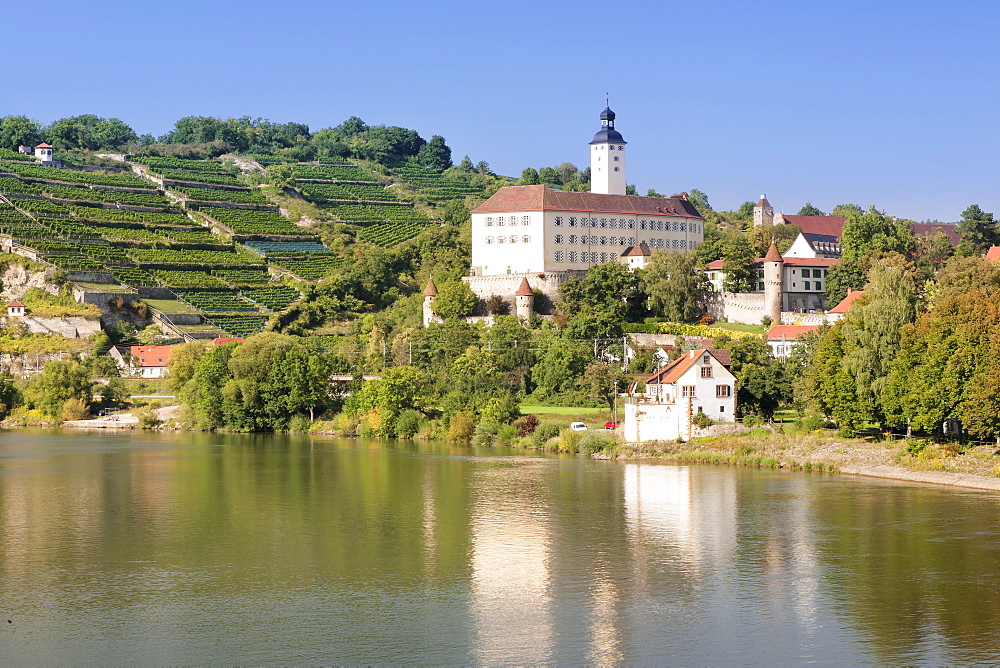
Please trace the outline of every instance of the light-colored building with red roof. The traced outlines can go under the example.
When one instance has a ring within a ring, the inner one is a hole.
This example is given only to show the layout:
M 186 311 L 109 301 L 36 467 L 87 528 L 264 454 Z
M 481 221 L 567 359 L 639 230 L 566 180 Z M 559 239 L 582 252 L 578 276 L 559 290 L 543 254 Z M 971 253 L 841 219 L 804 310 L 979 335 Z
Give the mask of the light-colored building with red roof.
M 129 350 L 132 360 L 131 365 L 137 375 L 143 378 L 159 378 L 165 376 L 167 370 L 166 365 L 172 355 L 175 346 L 163 345 L 161 346 L 130 346 Z
M 22 303 L 16 300 L 7 305 L 7 317 L 23 317 L 25 314 L 25 310 L 26 306 Z
M 1000 262 L 1000 246 L 992 246 L 987 252 L 985 256 L 987 260 L 996 262 Z
M 763 294 L 765 290 L 764 273 L 764 263 L 780 261 L 782 265 L 781 311 L 785 312 L 792 311 L 803 312 L 825 309 L 825 300 L 826 280 L 830 269 L 839 264 L 841 260 L 830 258 L 809 258 L 782 256 L 775 251 L 775 257 L 758 258 L 753 262 L 758 274 L 756 284 L 750 292 Z M 723 260 L 716 260 L 707 264 L 705 270 L 713 292 L 724 292 L 726 277 Z
M 834 322 L 842 318 L 859 299 L 865 295 L 865 291 L 861 290 L 853 290 L 849 288 L 846 297 L 827 312 L 827 318 L 829 322 Z
M 775 324 L 770 327 L 766 335 L 767 342 L 771 349 L 773 356 L 780 359 L 786 358 L 798 347 L 802 345 L 801 337 L 814 333 L 819 329 L 820 325 L 789 325 Z
M 729 355 L 727 350 L 698 349 L 690 351 L 646 379 L 645 394 L 630 398 L 625 406 L 623 430 L 626 441 L 636 443 L 660 440 L 690 439 L 694 431 L 694 416 L 704 412 L 713 422 L 734 422 L 736 407 L 736 379 L 728 367 Z

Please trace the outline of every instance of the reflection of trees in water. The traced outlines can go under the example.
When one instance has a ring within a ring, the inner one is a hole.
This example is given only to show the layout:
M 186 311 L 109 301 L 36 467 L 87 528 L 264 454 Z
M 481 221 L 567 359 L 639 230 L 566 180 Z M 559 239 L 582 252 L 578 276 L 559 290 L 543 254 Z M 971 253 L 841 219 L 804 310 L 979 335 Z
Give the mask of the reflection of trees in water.
M 995 635 L 1000 618 L 1000 580 L 996 571 L 1000 560 L 997 523 L 1000 498 L 984 492 L 966 492 L 900 484 L 845 481 L 838 485 L 824 485 L 811 495 L 817 550 L 824 564 L 825 593 L 836 598 L 838 608 L 850 624 L 862 633 L 879 662 L 997 662 L 1000 658 Z

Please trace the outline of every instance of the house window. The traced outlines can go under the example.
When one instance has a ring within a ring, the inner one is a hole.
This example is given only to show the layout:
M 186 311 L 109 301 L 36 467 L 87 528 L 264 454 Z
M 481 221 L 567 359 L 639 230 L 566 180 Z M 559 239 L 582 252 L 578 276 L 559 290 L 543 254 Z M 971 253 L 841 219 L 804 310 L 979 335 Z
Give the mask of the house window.
M 720 406 L 719 411 L 719 413 L 725 413 L 725 406 Z
M 811 285 L 810 281 L 804 281 L 804 290 L 808 291 L 811 287 Z
M 707 365 L 710 364 L 711 358 L 712 357 L 708 354 L 707 354 L 703 356 L 703 358 L 702 363 Z
M 710 366 L 701 367 L 701 378 L 713 378 L 713 368 Z
M 716 398 L 725 398 L 731 396 L 731 385 L 716 385 Z
M 814 283 L 815 289 L 818 291 L 822 291 L 822 283 L 817 281 L 817 282 Z
M 682 386 L 682 398 L 693 398 L 696 396 L 695 393 L 696 386 Z

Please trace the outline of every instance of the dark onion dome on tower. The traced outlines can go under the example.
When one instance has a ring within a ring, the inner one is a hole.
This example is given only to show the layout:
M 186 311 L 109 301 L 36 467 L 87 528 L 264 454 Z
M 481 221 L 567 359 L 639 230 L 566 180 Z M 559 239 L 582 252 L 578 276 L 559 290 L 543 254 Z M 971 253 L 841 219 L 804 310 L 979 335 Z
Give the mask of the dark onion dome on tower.
M 616 114 L 607 106 L 604 111 L 601 112 L 600 117 L 602 123 L 602 127 L 595 135 L 590 144 L 611 143 L 618 143 L 623 144 L 627 143 L 619 132 L 615 130 L 614 125 Z

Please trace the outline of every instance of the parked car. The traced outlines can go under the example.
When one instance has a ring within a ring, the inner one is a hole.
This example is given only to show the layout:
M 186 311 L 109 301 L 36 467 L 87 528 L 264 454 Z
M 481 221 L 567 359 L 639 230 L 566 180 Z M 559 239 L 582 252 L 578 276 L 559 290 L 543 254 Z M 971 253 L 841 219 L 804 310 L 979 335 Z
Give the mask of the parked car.
M 605 429 L 612 430 L 616 428 L 620 425 L 620 421 L 614 420 L 608 422 L 604 424 Z
M 587 431 L 588 429 L 585 423 L 581 422 L 572 422 L 570 425 L 571 430 L 576 431 Z

